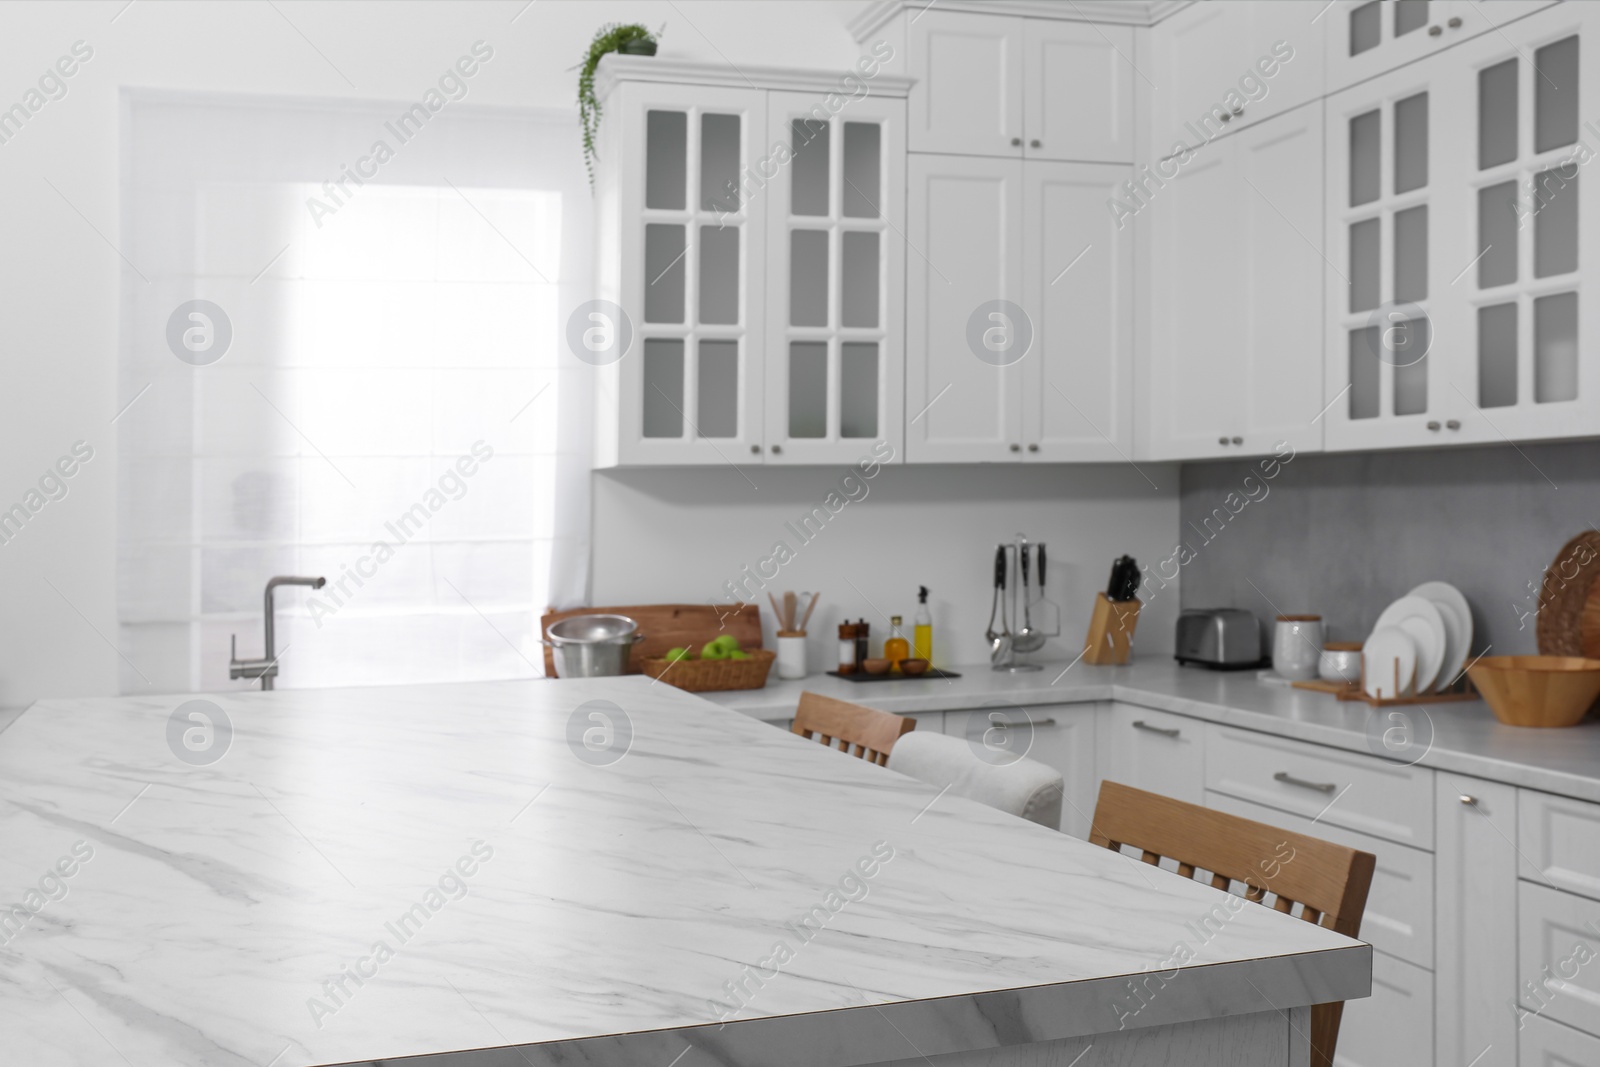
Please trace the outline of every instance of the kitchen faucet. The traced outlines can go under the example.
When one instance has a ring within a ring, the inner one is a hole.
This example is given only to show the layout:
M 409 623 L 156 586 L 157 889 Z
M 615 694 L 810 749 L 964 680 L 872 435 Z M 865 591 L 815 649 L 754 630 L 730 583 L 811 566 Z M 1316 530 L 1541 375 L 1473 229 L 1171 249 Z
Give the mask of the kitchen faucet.
M 266 583 L 264 595 L 264 658 L 257 660 L 238 660 L 236 653 L 236 635 L 230 635 L 230 679 L 249 678 L 259 678 L 262 690 L 273 690 L 273 679 L 278 675 L 277 657 L 275 651 L 274 591 L 279 585 L 296 585 L 319 589 L 327 583 L 325 577 L 275 576 Z

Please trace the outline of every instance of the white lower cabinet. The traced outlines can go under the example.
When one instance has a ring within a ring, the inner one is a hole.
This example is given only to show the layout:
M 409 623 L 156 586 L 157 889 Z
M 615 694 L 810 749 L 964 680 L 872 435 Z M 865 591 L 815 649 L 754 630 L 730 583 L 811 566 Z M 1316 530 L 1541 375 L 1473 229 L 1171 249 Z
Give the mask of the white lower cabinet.
M 1593 1067 L 1600 1062 L 1600 1039 L 1543 1018 L 1529 1018 L 1524 1021 L 1517 1045 L 1517 1061 L 1521 1067 Z
M 1435 875 L 1434 856 L 1427 852 L 1347 830 L 1220 794 L 1207 792 L 1206 807 L 1373 854 L 1378 860 L 1358 936 L 1379 950 L 1430 971 L 1434 965 L 1434 907 Z
M 1203 724 L 1193 719 L 1115 702 L 1102 705 L 1097 727 L 1098 777 L 1195 804 L 1205 803 L 1203 764 Z
M 1566 1024 L 1600 1036 L 1600 902 L 1555 890 L 1538 883 L 1523 881 L 1519 887 L 1517 1002 L 1528 1012 Z
M 1022 707 L 997 701 L 989 707 L 943 713 L 943 733 L 966 738 L 985 759 L 1000 762 L 1020 756 L 1042 762 L 1061 773 L 1064 781 L 1061 832 L 1086 840 L 1098 789 L 1095 762 L 1096 705 L 1087 703 Z
M 1434 1064 L 1434 976 L 1429 971 L 1380 952 L 1373 952 L 1373 995 L 1345 1003 L 1334 1059 L 1335 1067 L 1427 1067 Z M 1439 1067 L 1470 1067 L 1466 1064 L 1441 1063 Z
M 1438 1065 L 1474 1064 L 1478 1067 L 1517 1067 L 1517 1025 L 1509 1005 L 1516 992 L 1517 929 L 1506 919 L 1517 911 L 1517 857 L 1511 844 L 1517 836 L 1517 790 L 1507 785 L 1445 772 L 1436 773 L 1436 1050 Z

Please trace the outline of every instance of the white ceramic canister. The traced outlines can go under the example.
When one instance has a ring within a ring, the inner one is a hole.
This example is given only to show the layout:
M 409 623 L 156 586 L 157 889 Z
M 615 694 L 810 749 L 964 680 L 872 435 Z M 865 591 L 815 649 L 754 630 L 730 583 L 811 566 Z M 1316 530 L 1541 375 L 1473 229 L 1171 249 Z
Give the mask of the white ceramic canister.
M 1323 625 L 1320 615 L 1278 615 L 1275 622 L 1272 662 L 1274 671 L 1282 677 L 1294 680 L 1309 680 L 1317 677 L 1323 644 Z
M 806 633 L 802 631 L 780 631 L 777 636 L 777 655 L 776 664 L 779 678 L 783 680 L 797 680 L 806 677 L 806 661 L 807 655 Z

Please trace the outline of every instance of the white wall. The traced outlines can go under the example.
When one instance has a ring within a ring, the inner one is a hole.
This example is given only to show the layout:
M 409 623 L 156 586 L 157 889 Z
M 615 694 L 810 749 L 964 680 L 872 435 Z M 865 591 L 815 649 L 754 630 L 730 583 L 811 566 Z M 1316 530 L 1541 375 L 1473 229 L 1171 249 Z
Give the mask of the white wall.
M 596 604 L 727 601 L 723 585 L 771 554 L 780 539 L 795 552 L 768 588 L 823 592 L 809 629 L 812 669 L 831 669 L 839 621 L 864 617 L 872 624 L 875 647 L 885 628 L 884 615 L 902 614 L 910 624 L 919 584 L 931 587 L 937 662 L 986 663 L 985 629 L 990 608 L 995 544 L 1020 532 L 1047 544 L 1049 593 L 1062 609 L 1062 635 L 1035 657 L 1067 663 L 1079 653 L 1094 593 L 1105 586 L 1112 560 L 1125 551 L 1146 562 L 1166 556 L 1178 520 L 1177 467 L 1142 465 L 1154 487 L 1127 464 L 1064 467 L 952 466 L 884 466 L 806 545 L 786 526 L 821 504 L 851 468 L 728 467 L 599 473 L 594 476 L 594 598 Z M 1169 586 L 1142 611 L 1134 648 L 1141 654 L 1170 654 L 1177 608 L 1177 586 Z M 772 610 L 759 590 L 767 642 L 772 640 Z
M 667 26 L 661 54 L 706 61 L 844 69 L 858 53 L 844 25 L 864 0 L 788 4 L 678 0 L 673 3 L 524 1 L 427 3 L 279 1 L 221 3 L 21 0 L 0 5 L 0 108 L 9 108 L 79 39 L 94 53 L 66 83 L 67 95 L 46 104 L 0 152 L 0 395 L 0 511 L 21 500 L 45 470 L 81 439 L 95 449 L 95 458 L 73 476 L 68 495 L 45 506 L 0 552 L 0 706 L 24 704 L 40 696 L 115 693 L 120 655 L 109 642 L 116 632 L 116 461 L 114 415 L 138 389 L 116 382 L 120 284 L 143 284 L 120 260 L 120 91 L 126 87 L 319 98 L 413 101 L 478 38 L 495 47 L 495 58 L 471 81 L 469 104 L 573 107 L 577 64 L 597 26 L 615 20 Z

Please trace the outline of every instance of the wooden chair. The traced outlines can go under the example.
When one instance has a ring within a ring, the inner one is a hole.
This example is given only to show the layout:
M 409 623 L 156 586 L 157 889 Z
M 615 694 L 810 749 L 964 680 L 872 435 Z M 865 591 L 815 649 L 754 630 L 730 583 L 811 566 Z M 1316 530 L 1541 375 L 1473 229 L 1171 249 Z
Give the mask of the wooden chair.
M 881 766 L 885 765 L 896 740 L 916 727 L 915 720 L 809 692 L 802 692 L 790 731 L 808 739 L 816 738 L 824 744 Z
M 1244 885 L 1246 898 L 1273 908 L 1354 938 L 1358 933 L 1376 861 L 1371 854 L 1109 781 L 1102 782 L 1089 842 L 1120 852 L 1125 844 L 1141 851 L 1143 862 L 1154 865 L 1165 859 L 1178 862 L 1177 874 L 1188 879 L 1207 872 L 1211 886 L 1226 891 L 1235 881 Z M 1331 1067 L 1343 1005 L 1339 1001 L 1312 1007 L 1311 1067 Z

